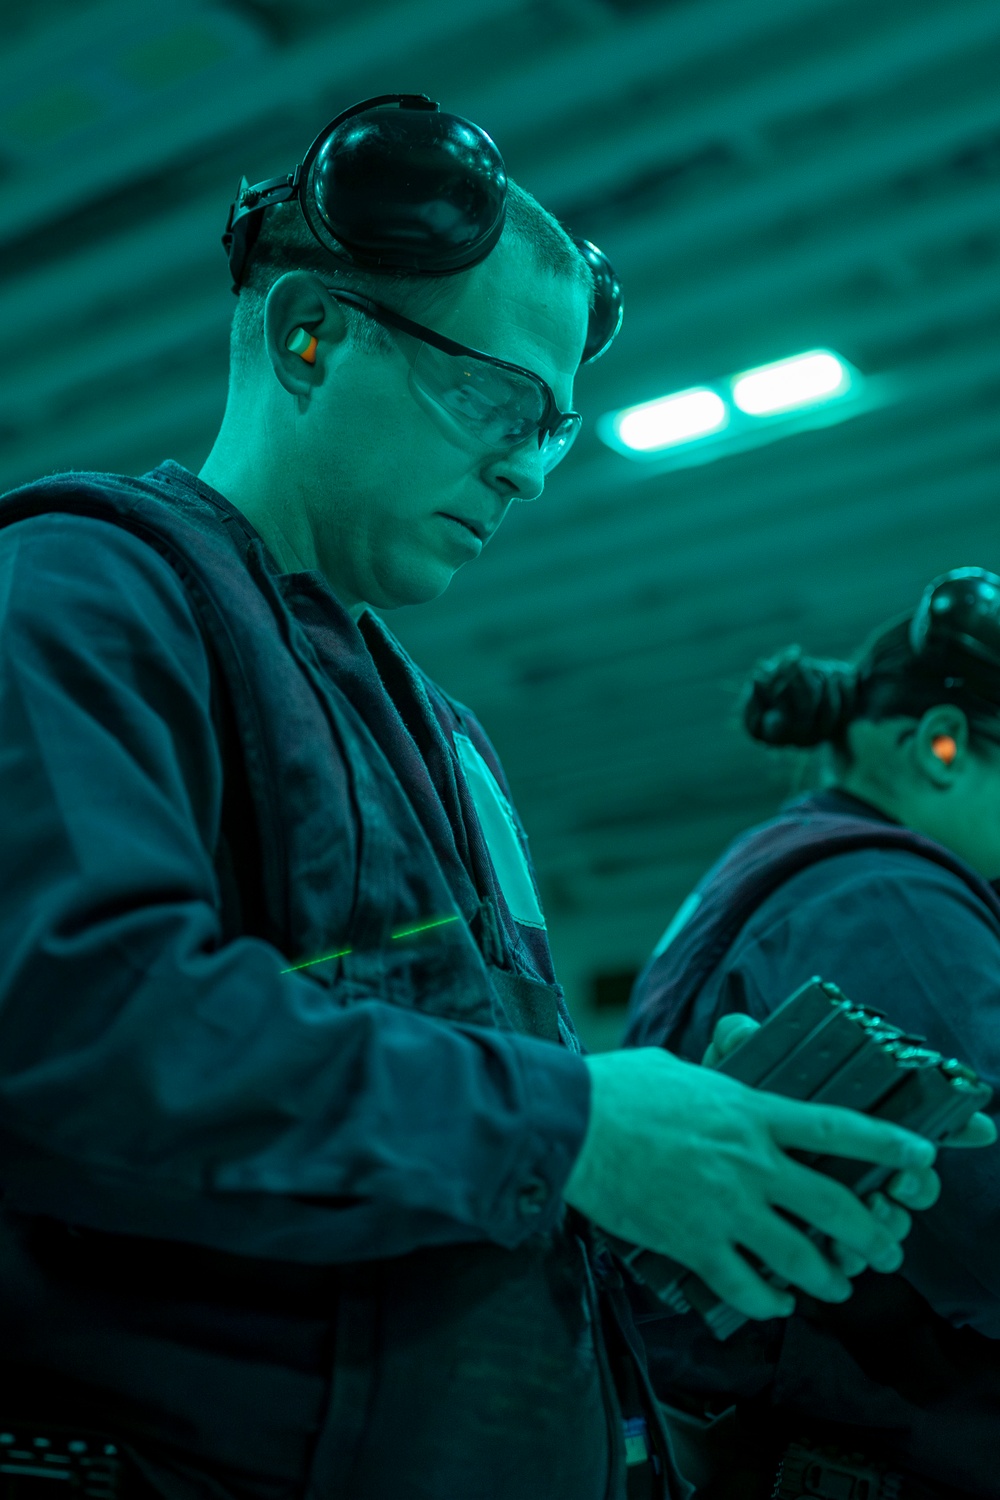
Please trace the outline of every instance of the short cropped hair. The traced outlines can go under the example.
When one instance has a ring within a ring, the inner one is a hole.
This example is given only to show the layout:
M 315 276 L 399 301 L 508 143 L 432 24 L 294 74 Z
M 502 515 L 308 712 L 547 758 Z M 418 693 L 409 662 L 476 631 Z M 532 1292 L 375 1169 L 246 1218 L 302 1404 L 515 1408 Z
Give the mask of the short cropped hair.
M 296 202 L 276 205 L 268 210 L 245 271 L 232 323 L 230 345 L 231 376 L 237 381 L 249 372 L 263 340 L 263 309 L 271 287 L 283 275 L 292 270 L 309 270 L 321 276 L 326 284 L 365 295 L 417 321 L 424 321 L 449 298 L 455 278 L 361 271 L 340 264 L 313 238 Z M 512 181 L 508 183 L 507 213 L 502 240 L 517 239 L 529 248 L 540 271 L 574 281 L 593 304 L 594 288 L 591 270 L 562 225 L 525 190 Z M 350 305 L 344 305 L 350 336 L 358 347 L 374 352 L 391 349 L 391 339 L 384 328 Z

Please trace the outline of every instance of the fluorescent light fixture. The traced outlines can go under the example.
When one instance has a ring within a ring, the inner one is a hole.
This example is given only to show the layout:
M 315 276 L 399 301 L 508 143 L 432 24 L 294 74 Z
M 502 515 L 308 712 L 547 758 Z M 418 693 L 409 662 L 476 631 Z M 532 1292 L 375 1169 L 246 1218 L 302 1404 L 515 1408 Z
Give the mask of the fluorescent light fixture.
M 686 390 L 622 410 L 613 417 L 613 432 L 620 445 L 639 454 L 654 453 L 715 433 L 727 423 L 729 414 L 727 404 L 717 392 L 707 387 Z
M 888 377 L 867 378 L 830 349 L 815 349 L 601 416 L 597 424 L 598 435 L 611 448 L 655 472 L 703 464 L 725 456 L 758 447 L 805 430 L 833 425 L 899 398 L 898 382 Z
M 799 409 L 805 406 L 827 401 L 846 394 L 851 384 L 850 370 L 839 357 L 827 350 L 814 350 L 748 371 L 732 379 L 731 384 L 733 402 L 739 410 L 750 416 L 762 417 Z

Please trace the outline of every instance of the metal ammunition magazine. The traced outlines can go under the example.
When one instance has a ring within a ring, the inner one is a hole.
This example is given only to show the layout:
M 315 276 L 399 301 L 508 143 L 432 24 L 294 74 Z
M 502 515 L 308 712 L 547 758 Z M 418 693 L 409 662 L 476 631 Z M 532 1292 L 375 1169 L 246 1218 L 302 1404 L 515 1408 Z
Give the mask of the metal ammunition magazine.
M 760 1028 L 718 1065 L 718 1070 L 750 1086 L 800 1100 L 843 1106 L 901 1125 L 937 1143 L 961 1129 L 990 1100 L 992 1091 L 969 1067 L 924 1045 L 925 1038 L 912 1036 L 889 1023 L 880 1013 L 852 1003 L 835 985 L 813 977 L 776 1010 Z M 609 1238 L 612 1249 L 661 1300 L 678 1312 L 699 1311 L 717 1338 L 726 1339 L 748 1320 L 744 1315 L 721 1301 L 697 1275 L 662 1255 Z M 894 1174 L 891 1168 L 830 1156 L 795 1152 L 798 1159 L 847 1185 L 861 1197 L 877 1190 Z M 762 1272 L 774 1286 L 788 1285 L 772 1274 Z M 811 1230 L 811 1237 L 822 1243 L 825 1237 Z

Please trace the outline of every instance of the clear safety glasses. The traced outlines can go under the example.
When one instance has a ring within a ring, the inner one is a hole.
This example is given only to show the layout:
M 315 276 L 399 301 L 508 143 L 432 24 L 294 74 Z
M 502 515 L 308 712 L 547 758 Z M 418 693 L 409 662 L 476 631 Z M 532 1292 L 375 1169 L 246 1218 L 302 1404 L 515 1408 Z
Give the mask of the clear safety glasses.
M 503 450 L 512 448 L 536 437 L 541 454 L 543 472 L 549 474 L 570 449 L 582 425 L 582 417 L 574 412 L 560 412 L 549 384 L 534 372 L 467 347 L 429 329 L 364 296 L 334 287 L 326 288 L 335 299 L 355 307 L 378 323 L 417 339 L 419 346 L 411 359 L 411 379 L 417 388 L 490 449 Z

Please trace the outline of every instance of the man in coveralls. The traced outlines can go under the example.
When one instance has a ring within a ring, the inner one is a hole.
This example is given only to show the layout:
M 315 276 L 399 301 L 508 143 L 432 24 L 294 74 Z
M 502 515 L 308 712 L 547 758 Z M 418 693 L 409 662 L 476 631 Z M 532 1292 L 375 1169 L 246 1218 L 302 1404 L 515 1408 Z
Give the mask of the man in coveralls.
M 880 1218 L 838 1185 L 792 1161 L 782 1147 L 828 1149 L 905 1169 L 897 1197 L 924 1207 L 937 1191 L 929 1144 L 863 1117 L 761 1096 L 655 1049 L 582 1060 L 554 975 L 527 849 L 497 759 L 475 718 L 422 675 L 373 611 L 434 599 L 487 542 L 514 500 L 533 500 L 574 435 L 573 375 L 616 331 L 614 273 L 512 185 L 488 136 L 415 97 L 358 107 L 323 132 L 294 174 L 240 193 L 226 234 L 238 300 L 228 409 L 200 477 L 168 461 L 141 478 L 77 473 L 44 479 L 0 500 L 0 1180 L 0 1303 L 5 1456 L 22 1481 L 111 1443 L 135 1494 L 408 1500 L 582 1500 L 683 1493 L 651 1402 L 614 1267 L 596 1246 L 592 1222 L 679 1258 L 754 1318 L 788 1313 L 793 1298 L 768 1286 L 736 1249 L 740 1244 L 820 1299 L 848 1296 L 847 1278 L 775 1209 L 787 1208 L 878 1269 L 897 1267 L 908 1215 L 895 1205 Z

